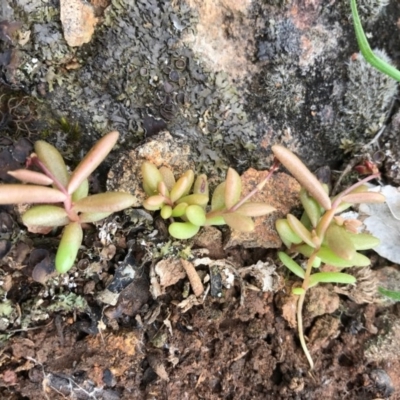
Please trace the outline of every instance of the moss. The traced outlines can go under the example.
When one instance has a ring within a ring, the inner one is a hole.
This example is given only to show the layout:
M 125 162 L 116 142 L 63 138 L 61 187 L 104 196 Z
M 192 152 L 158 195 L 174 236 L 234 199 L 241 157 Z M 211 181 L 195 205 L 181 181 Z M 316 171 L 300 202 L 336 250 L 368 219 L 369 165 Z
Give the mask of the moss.
M 76 143 L 80 141 L 82 137 L 82 133 L 78 123 L 76 122 L 73 123 L 66 118 L 65 117 L 61 117 L 59 121 L 60 126 L 62 131 L 63 132 L 67 134 L 67 142 L 71 143 L 72 144 Z

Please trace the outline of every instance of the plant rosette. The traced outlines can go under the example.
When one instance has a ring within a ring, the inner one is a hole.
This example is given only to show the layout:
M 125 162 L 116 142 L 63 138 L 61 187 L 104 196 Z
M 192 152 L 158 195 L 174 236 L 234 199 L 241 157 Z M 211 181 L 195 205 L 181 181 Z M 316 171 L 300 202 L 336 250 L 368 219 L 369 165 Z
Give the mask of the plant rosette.
M 234 169 L 229 167 L 225 181 L 215 188 L 209 206 L 209 190 L 207 177 L 204 173 L 196 177 L 191 169 L 187 171 L 176 181 L 172 171 L 166 167 L 158 168 L 150 162 L 142 163 L 143 187 L 148 197 L 143 204 L 146 209 L 152 211 L 159 211 L 162 218 L 171 222 L 168 229 L 171 236 L 178 239 L 187 239 L 196 235 L 202 226 L 219 225 L 227 225 L 233 229 L 248 232 L 254 230 L 254 222 L 251 218 L 265 215 L 276 210 L 272 207 L 263 203 L 249 201 L 251 197 L 263 187 L 275 169 L 273 167 L 264 180 L 250 193 L 241 199 L 242 187 L 241 178 Z
M 47 233 L 57 227 L 64 226 L 55 261 L 56 270 L 60 273 L 64 273 L 70 270 L 74 263 L 83 238 L 82 224 L 97 222 L 114 213 L 129 207 L 134 203 L 135 199 L 132 195 L 121 192 L 110 192 L 93 195 L 89 195 L 89 186 L 88 177 L 106 157 L 117 142 L 119 135 L 117 131 L 112 131 L 99 140 L 95 145 L 81 161 L 74 171 L 70 174 L 60 153 L 55 147 L 44 141 L 37 141 L 34 145 L 35 152 L 27 159 L 27 168 L 7 172 L 13 177 L 25 183 L 23 184 L 0 184 L 0 204 L 19 204 L 23 203 L 36 204 L 22 215 L 22 220 L 30 232 L 41 233 Z

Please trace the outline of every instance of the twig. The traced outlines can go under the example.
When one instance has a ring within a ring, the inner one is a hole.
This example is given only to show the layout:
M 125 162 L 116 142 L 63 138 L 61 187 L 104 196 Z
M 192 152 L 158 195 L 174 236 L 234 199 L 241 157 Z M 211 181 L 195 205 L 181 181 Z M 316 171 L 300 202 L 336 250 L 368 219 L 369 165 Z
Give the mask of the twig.
M 186 272 L 187 276 L 192 287 L 194 293 L 196 297 L 200 296 L 204 291 L 204 287 L 198 274 L 195 268 L 191 262 L 187 261 L 188 260 L 181 259 L 181 263 Z

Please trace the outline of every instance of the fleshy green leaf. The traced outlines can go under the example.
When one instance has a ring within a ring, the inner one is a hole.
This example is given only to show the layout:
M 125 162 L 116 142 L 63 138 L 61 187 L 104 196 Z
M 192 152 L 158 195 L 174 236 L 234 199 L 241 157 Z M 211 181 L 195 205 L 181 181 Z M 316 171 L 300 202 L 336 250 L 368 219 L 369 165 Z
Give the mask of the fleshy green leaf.
M 327 246 L 337 255 L 342 258 L 346 260 L 351 260 L 354 256 L 356 252 L 356 249 L 344 227 L 342 227 L 333 222 L 329 226 L 326 232 L 326 237 Z
M 162 180 L 165 184 L 169 192 L 170 191 L 171 191 L 176 182 L 173 172 L 168 168 L 164 166 L 163 166 L 159 168 L 159 171 L 162 177 Z
M 80 246 L 82 242 L 83 236 L 83 232 L 80 224 L 75 222 L 69 224 L 64 228 L 56 255 L 55 262 L 56 270 L 60 273 L 65 273 L 69 271 L 72 267 L 74 263 Z
M 295 216 L 291 214 L 287 214 L 287 220 L 291 228 L 295 233 L 297 235 L 307 244 L 312 247 L 315 247 L 311 234 L 304 226 Z
M 186 192 L 189 186 L 189 190 L 190 188 L 190 182 L 187 176 L 181 176 L 175 184 L 170 193 L 170 201 L 174 203 L 182 197 L 183 197 Z
M 98 166 L 107 156 L 117 142 L 119 135 L 118 131 L 112 131 L 100 139 L 91 149 L 85 156 L 78 165 L 72 174 L 70 180 L 68 184 L 68 193 L 72 194 L 80 185 Z
M 308 192 L 303 188 L 301 188 L 300 193 L 300 200 L 302 204 L 304 209 L 308 216 L 311 223 L 314 228 L 316 227 L 321 216 L 321 207 L 318 203 L 313 197 L 309 196 Z
M 241 195 L 242 187 L 241 180 L 239 174 L 233 169 L 229 167 L 227 174 L 225 184 L 225 188 L 224 199 L 227 210 L 231 208 L 239 201 Z
M 75 202 L 83 198 L 88 196 L 89 192 L 89 183 L 88 179 L 85 179 L 75 191 L 72 195 L 72 201 Z
M 89 213 L 82 213 L 79 215 L 79 219 L 81 223 L 93 223 L 101 220 L 108 217 L 108 216 L 112 214 L 112 212 L 91 212 Z
M 302 239 L 293 231 L 288 222 L 286 219 L 278 219 L 275 224 L 278 233 L 283 243 L 289 248 L 291 247 L 292 243 L 299 244 L 302 242 Z
M 316 177 L 309 170 L 298 157 L 289 150 L 282 146 L 278 145 L 272 146 L 272 150 L 275 156 L 291 173 L 310 194 L 325 210 L 331 209 L 331 202 L 326 192 Z
M 275 208 L 264 203 L 256 202 L 247 202 L 240 206 L 236 211 L 237 212 L 243 215 L 250 217 L 256 217 L 263 216 L 272 212 L 276 211 L 276 209 Z
M 209 198 L 208 200 L 208 196 L 201 194 L 194 194 L 186 196 L 185 196 L 176 201 L 177 204 L 184 203 L 195 205 L 203 206 L 207 205 Z
M 188 204 L 186 203 L 179 203 L 178 205 L 173 208 L 171 217 L 180 217 L 184 215 L 187 207 L 188 207 Z
M 320 283 L 328 283 L 349 284 L 356 284 L 356 278 L 350 274 L 338 272 L 318 272 L 310 276 L 309 284 L 309 288 L 314 286 Z
M 322 262 L 335 266 L 340 267 L 353 267 L 351 266 L 360 267 L 364 267 L 370 265 L 370 261 L 368 257 L 356 252 L 352 259 L 348 260 L 345 260 L 338 256 L 331 250 L 322 246 L 321 249 L 317 252 L 317 256 L 321 258 Z
M 55 147 L 48 143 L 40 140 L 34 143 L 34 148 L 35 152 L 38 158 L 44 165 L 54 176 L 61 184 L 62 186 L 66 188 L 69 180 L 69 174 L 63 158 L 59 152 Z
M 366 250 L 371 249 L 379 245 L 381 241 L 378 238 L 366 233 L 362 233 L 356 234 L 348 232 L 346 233 L 353 244 L 356 250 Z
M 66 199 L 66 195 L 58 190 L 46 187 L 33 185 L 13 184 L 2 184 L 0 187 L 0 204 L 10 204 L 33 203 L 57 203 L 62 202 Z
M 223 218 L 228 226 L 233 229 L 235 229 L 241 232 L 250 232 L 254 230 L 254 221 L 249 217 L 244 216 L 236 212 L 232 212 L 234 213 L 225 213 L 223 214 Z
M 223 217 L 220 213 L 212 212 L 206 215 L 206 221 L 205 226 L 209 226 L 213 225 L 218 226 L 222 225 L 226 225 L 226 223 Z
M 317 268 L 316 269 L 320 268 L 322 261 L 319 257 L 315 257 L 313 262 L 312 264 L 313 268 Z
M 281 262 L 292 272 L 297 276 L 300 278 L 304 279 L 305 275 L 305 272 L 303 268 L 289 256 L 286 253 L 282 252 L 278 252 L 278 256 Z
M 213 194 L 211 202 L 211 211 L 218 211 L 222 210 L 226 208 L 225 203 L 225 186 L 226 184 L 227 183 L 223 182 L 217 186 L 214 191 Z
M 163 179 L 162 175 L 155 165 L 149 162 L 145 161 L 141 166 L 141 170 L 143 178 L 143 187 L 147 195 L 151 196 L 158 193 L 158 185 Z
M 335 214 L 339 214 L 353 206 L 353 204 L 351 203 L 345 202 L 341 202 L 335 210 Z
M 127 193 L 119 192 L 107 192 L 86 197 L 80 200 L 73 204 L 73 210 L 77 212 L 115 212 L 120 211 L 133 205 L 136 201 L 135 197 Z
M 324 246 L 317 252 L 317 256 L 321 259 L 323 263 L 341 268 L 352 267 L 362 267 L 370 265 L 370 260 L 365 256 L 361 254 L 356 252 L 354 256 L 351 260 L 345 260 L 336 255 L 333 251 Z M 310 257 L 313 253 L 314 249 L 307 245 L 296 245 L 294 250 L 298 251 L 306 257 Z
M 163 219 L 167 219 L 171 217 L 172 213 L 172 207 L 168 205 L 163 205 L 161 209 L 161 210 L 160 214 Z
M 9 175 L 23 182 L 32 184 L 41 185 L 45 185 L 45 186 L 53 184 L 53 180 L 45 174 L 38 172 L 25 169 L 17 169 L 19 170 L 9 171 L 7 172 Z
M 57 206 L 49 205 L 40 205 L 38 206 L 33 206 L 22 215 L 22 221 L 27 227 L 32 226 L 43 226 L 50 227 L 63 226 L 69 223 L 70 221 L 66 212 L 63 208 Z
M 292 289 L 292 293 L 295 295 L 301 295 L 305 294 L 306 291 L 301 287 L 297 287 Z
M 312 231 L 313 227 L 311 222 L 306 212 L 304 211 L 302 214 L 301 219 L 300 217 L 300 222 L 305 226 L 307 230 Z
M 201 227 L 191 224 L 193 223 L 187 222 L 173 222 L 168 228 L 170 235 L 177 239 L 183 240 L 184 239 L 188 239 L 196 235 L 200 228 Z
M 186 209 L 185 214 L 189 222 L 190 222 L 195 225 L 199 226 L 203 226 L 205 224 L 206 220 L 205 212 L 203 208 L 201 206 L 197 205 L 189 205 Z
M 146 209 L 150 209 L 148 208 L 149 206 L 151 209 L 153 211 L 155 206 L 156 207 L 155 209 L 160 209 L 163 205 L 165 203 L 165 199 L 164 196 L 160 195 L 155 195 L 146 199 L 144 203 L 143 204 Z

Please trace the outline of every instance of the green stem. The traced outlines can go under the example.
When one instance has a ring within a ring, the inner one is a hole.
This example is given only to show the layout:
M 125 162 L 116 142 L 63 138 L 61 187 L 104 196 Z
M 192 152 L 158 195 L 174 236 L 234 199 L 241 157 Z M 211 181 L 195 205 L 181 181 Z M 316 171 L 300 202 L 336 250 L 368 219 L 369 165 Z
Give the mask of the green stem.
M 392 78 L 400 82 L 400 71 L 385 61 L 377 57 L 371 48 L 362 27 L 361 21 L 357 9 L 356 0 L 351 0 L 351 8 L 353 20 L 354 27 L 357 40 L 360 50 L 366 61 L 378 70 Z

